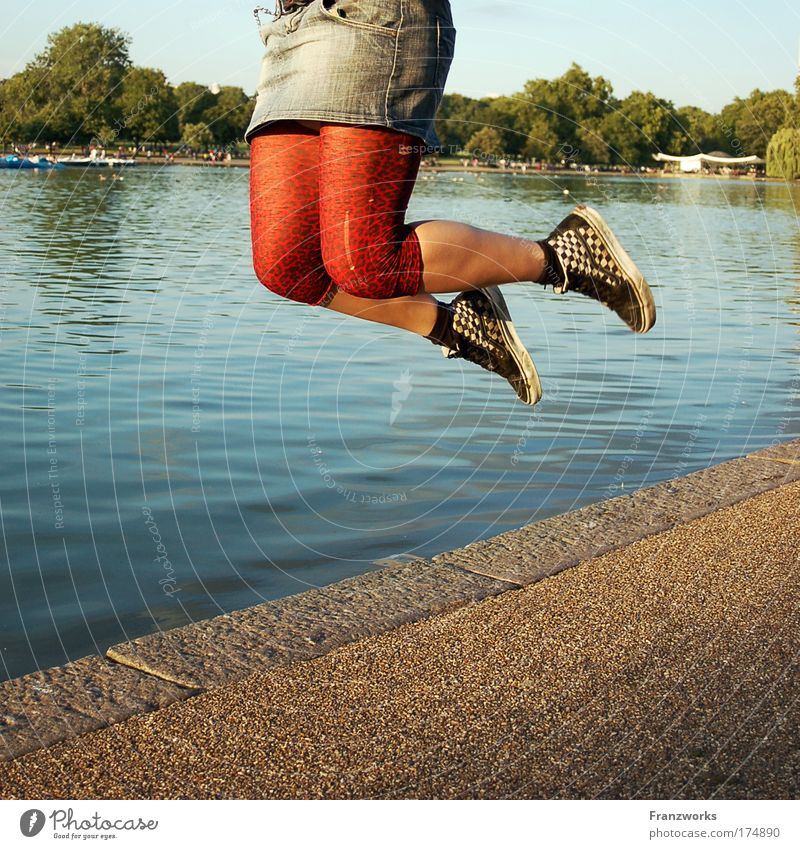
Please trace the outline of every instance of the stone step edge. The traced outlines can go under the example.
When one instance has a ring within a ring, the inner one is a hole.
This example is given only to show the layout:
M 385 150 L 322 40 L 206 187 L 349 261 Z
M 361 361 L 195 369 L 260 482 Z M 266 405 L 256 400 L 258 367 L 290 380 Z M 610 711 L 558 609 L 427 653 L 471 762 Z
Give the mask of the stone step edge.
M 591 504 L 433 557 L 431 563 L 459 567 L 485 576 L 526 586 L 592 559 L 628 546 L 785 484 L 800 479 L 800 440 L 791 440 L 736 458 L 620 496 Z
M 135 664 L 112 647 L 104 655 L 91 655 L 0 683 L 0 764 L 18 757 L 164 707 L 200 694 L 208 688 L 140 662 Z M 383 581 L 388 595 L 393 587 L 401 592 L 399 622 L 391 627 L 440 614 L 475 601 L 464 593 L 451 599 L 445 594 L 431 602 L 421 591 L 415 594 L 413 582 L 403 583 L 402 572 L 411 565 L 381 561 L 384 567 L 314 590 L 255 606 L 259 608 L 279 603 L 284 611 L 302 607 L 303 599 L 313 593 L 323 594 L 345 585 L 356 599 L 360 585 L 365 587 L 365 593 L 379 591 Z M 416 560 L 414 566 L 441 575 L 463 576 L 475 589 L 473 596 L 481 598 L 517 587 L 508 583 L 474 575 L 458 568 L 434 566 L 427 561 Z M 298 632 L 293 654 L 311 656 L 326 653 L 322 645 L 318 653 Z M 280 665 L 284 659 L 262 658 L 262 667 Z M 225 615 L 229 617 L 246 616 L 253 607 Z M 376 634 L 392 628 L 371 628 Z M 184 628 L 195 629 L 204 623 L 198 622 Z M 160 632 L 169 635 L 181 629 Z
M 575 510 L 436 556 L 430 561 L 418 561 L 430 569 L 445 567 L 500 582 L 509 588 L 529 585 L 592 558 L 611 552 L 772 488 L 800 476 L 800 440 L 784 443 L 777 442 L 767 448 L 626 494 Z M 248 617 L 263 605 L 150 636 L 109 648 L 108 657 L 184 686 L 199 687 L 216 686 L 241 677 L 257 663 L 259 652 L 285 653 L 287 638 L 282 632 L 275 652 L 270 647 L 269 631 L 286 632 L 283 611 L 248 624 Z M 300 622 L 322 617 L 322 631 L 327 631 L 330 623 L 348 633 L 351 642 L 395 626 L 367 603 L 365 613 L 375 617 L 375 625 L 366 632 L 338 613 L 343 601 L 339 590 L 347 581 L 328 586 L 332 599 L 314 604 L 315 590 L 293 597 L 294 611 Z M 296 653 L 290 660 L 318 656 L 343 643 L 331 638 L 317 651 Z M 388 578 L 378 588 L 396 608 L 395 587 Z M 454 583 L 454 596 L 463 598 L 463 586 Z M 373 577 L 360 576 L 366 593 Z M 296 627 L 287 642 L 298 643 Z M 438 573 L 446 583 L 451 574 Z M 219 646 L 227 644 L 225 657 Z

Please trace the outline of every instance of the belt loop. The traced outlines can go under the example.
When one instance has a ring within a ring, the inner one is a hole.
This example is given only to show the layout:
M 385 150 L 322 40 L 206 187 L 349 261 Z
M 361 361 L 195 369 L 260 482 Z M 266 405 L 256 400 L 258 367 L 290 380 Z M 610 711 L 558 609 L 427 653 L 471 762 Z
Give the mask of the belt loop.
M 262 12 L 266 14 L 271 15 L 273 19 L 277 19 L 278 15 L 278 6 L 273 11 L 263 6 L 259 6 L 253 9 L 253 13 L 256 20 L 259 30 L 262 26 L 259 12 Z M 276 0 L 277 3 L 281 0 Z
M 283 16 L 292 13 L 296 14 L 311 4 L 315 0 L 274 0 L 274 10 L 261 6 L 256 7 L 253 11 L 259 30 L 261 27 L 260 12 L 271 15 L 274 21 L 279 19 Z

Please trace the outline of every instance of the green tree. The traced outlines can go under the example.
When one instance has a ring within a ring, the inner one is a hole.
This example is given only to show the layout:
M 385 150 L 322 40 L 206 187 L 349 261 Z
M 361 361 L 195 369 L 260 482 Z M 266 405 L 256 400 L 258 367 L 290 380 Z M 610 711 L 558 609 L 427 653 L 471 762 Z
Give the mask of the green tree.
M 468 141 L 480 126 L 476 116 L 480 107 L 477 100 L 459 94 L 446 94 L 443 98 L 437 115 L 436 124 L 437 133 L 442 144 L 447 149 L 453 152 L 466 147 Z
M 771 138 L 766 151 L 766 167 L 768 176 L 777 177 L 789 180 L 800 178 L 800 75 L 795 82 L 795 96 L 786 101 L 786 111 L 784 125 Z
M 539 114 L 530 122 L 526 139 L 522 151 L 523 155 L 527 158 L 547 161 L 551 161 L 559 157 L 559 140 L 556 132 L 546 114 Z
M 613 154 L 603 135 L 603 118 L 593 117 L 583 123 L 578 132 L 578 146 L 576 160 L 585 164 L 600 165 L 610 164 L 614 159 Z
M 669 143 L 671 137 L 673 117 L 675 110 L 671 102 L 661 99 L 650 92 L 644 92 L 634 91 L 620 103 L 620 111 L 639 128 L 642 138 L 642 146 L 645 150 L 642 158 L 647 158 L 648 154 L 655 152 L 655 148 L 662 149 Z
M 600 76 L 595 78 L 574 62 L 563 75 L 552 82 L 552 88 L 564 114 L 578 125 L 590 119 L 601 117 L 605 114 L 606 106 L 612 98 L 612 86 L 606 79 Z
M 686 106 L 676 110 L 672 137 L 665 152 L 675 155 L 692 155 L 700 152 L 709 153 L 715 150 L 724 150 L 726 146 L 725 139 L 718 117 L 698 107 Z
M 527 126 L 524 118 L 523 103 L 517 98 L 504 96 L 495 98 L 483 98 L 477 105 L 474 116 L 475 122 L 485 127 L 493 129 L 500 135 L 502 152 L 515 155 L 521 152 L 527 137 Z M 475 132 L 480 128 L 476 127 Z
M 785 127 L 774 134 L 767 148 L 767 172 L 768 176 L 791 180 L 800 178 L 800 129 Z
M 542 79 L 529 80 L 525 85 L 521 96 L 525 103 L 522 119 L 528 131 L 528 141 L 525 148 L 530 156 L 531 138 L 540 139 L 546 142 L 552 138 L 556 140 L 555 145 L 544 145 L 557 150 L 559 142 L 567 145 L 574 140 L 575 123 L 567 114 L 566 106 L 560 101 L 554 82 Z M 550 158 L 547 154 L 537 158 Z
M 3 81 L 0 91 L 0 138 L 4 144 L 9 142 L 37 137 L 41 128 L 41 122 L 34 118 L 35 109 L 31 107 L 31 92 L 32 76 L 28 71 L 23 71 Z
M 554 134 L 559 141 L 551 157 L 559 160 L 569 158 L 586 161 L 588 152 L 582 149 L 588 130 L 595 127 L 615 104 L 611 84 L 602 77 L 593 77 L 574 62 L 564 74 L 553 80 L 536 79 L 526 83 L 522 96 L 529 105 L 527 117 L 529 134 L 541 138 L 548 138 Z M 536 132 L 530 133 L 535 126 Z
M 178 103 L 173 90 L 160 70 L 145 68 L 133 68 L 128 72 L 123 81 L 121 95 L 118 102 L 121 113 L 120 123 L 114 132 L 120 136 L 132 140 L 138 144 L 144 141 L 172 141 L 179 138 L 178 113 Z
M 117 102 L 123 78 L 131 64 L 128 52 L 129 38 L 118 30 L 91 23 L 79 23 L 49 35 L 45 50 L 34 58 L 16 78 L 8 106 L 18 117 L 18 124 L 38 136 L 44 135 L 62 141 L 86 141 L 112 131 L 119 116 Z
M 179 123 L 182 130 L 185 125 L 202 122 L 204 114 L 215 105 L 215 97 L 207 87 L 194 82 L 182 82 L 173 89 L 178 105 Z
M 800 75 L 797 76 L 795 83 L 795 95 L 789 106 L 789 114 L 787 118 L 787 124 L 788 126 L 800 128 Z
M 638 127 L 620 110 L 615 110 L 604 117 L 598 128 L 598 134 L 603 140 L 609 151 L 609 158 L 611 162 L 630 166 L 639 164 L 642 154 L 642 136 Z
M 725 150 L 736 156 L 756 155 L 764 158 L 770 138 L 791 118 L 796 101 L 786 90 L 775 90 L 767 93 L 756 89 L 746 98 L 737 98 L 722 109 L 720 121 L 726 141 Z
M 223 145 L 241 139 L 244 135 L 250 120 L 252 108 L 250 99 L 241 88 L 230 86 L 224 86 L 214 97 L 214 103 L 202 112 L 202 121 L 207 124 L 214 136 L 215 143 Z
M 183 129 L 181 140 L 183 144 L 189 147 L 200 150 L 206 150 L 214 145 L 215 140 L 214 135 L 210 128 L 205 123 L 196 123 L 194 124 L 186 124 Z
M 669 101 L 663 100 L 648 92 L 634 91 L 617 105 L 616 109 L 604 116 L 597 126 L 597 132 L 613 153 L 613 161 L 633 166 L 652 164 L 652 156 L 656 151 L 668 149 L 674 130 L 674 107 Z
M 467 144 L 467 149 L 470 154 L 478 158 L 492 158 L 502 156 L 505 152 L 502 134 L 496 129 L 492 127 L 484 127 L 472 135 Z

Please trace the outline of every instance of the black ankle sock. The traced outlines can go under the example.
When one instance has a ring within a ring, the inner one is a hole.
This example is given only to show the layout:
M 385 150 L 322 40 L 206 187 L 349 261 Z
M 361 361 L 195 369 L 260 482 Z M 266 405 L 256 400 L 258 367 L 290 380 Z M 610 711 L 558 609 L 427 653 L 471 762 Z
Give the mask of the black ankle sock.
M 551 245 L 545 240 L 535 242 L 541 247 L 544 254 L 544 269 L 539 279 L 533 282 L 535 282 L 556 287 L 563 285 L 565 281 L 563 273 L 555 251 Z
M 453 311 L 450 305 L 437 301 L 437 317 L 433 329 L 429 335 L 425 337 L 438 346 L 444 346 L 453 349 L 457 346 L 457 338 L 453 326 Z

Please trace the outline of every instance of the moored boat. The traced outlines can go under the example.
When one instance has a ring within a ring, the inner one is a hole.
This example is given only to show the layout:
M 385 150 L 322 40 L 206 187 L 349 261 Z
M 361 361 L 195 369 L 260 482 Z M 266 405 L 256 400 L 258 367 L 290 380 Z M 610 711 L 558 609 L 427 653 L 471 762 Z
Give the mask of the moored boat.
M 74 157 L 58 159 L 60 165 L 68 167 L 128 167 L 136 165 L 136 161 L 132 159 L 128 159 L 97 157 Z
M 48 170 L 59 169 L 63 167 L 62 163 L 49 160 L 44 157 L 31 158 L 27 157 L 20 157 L 16 155 L 9 155 L 4 157 L 0 157 L 0 169 L 15 170 L 22 170 L 33 169 Z

